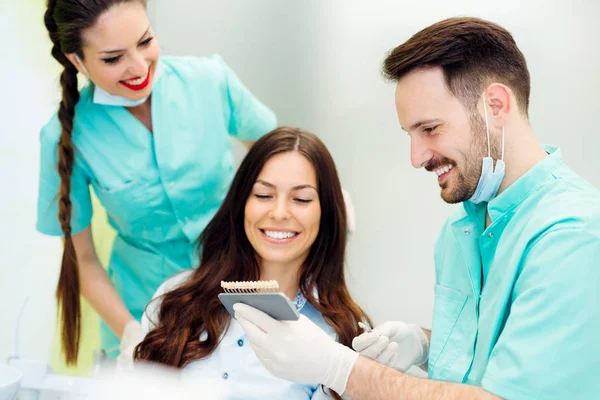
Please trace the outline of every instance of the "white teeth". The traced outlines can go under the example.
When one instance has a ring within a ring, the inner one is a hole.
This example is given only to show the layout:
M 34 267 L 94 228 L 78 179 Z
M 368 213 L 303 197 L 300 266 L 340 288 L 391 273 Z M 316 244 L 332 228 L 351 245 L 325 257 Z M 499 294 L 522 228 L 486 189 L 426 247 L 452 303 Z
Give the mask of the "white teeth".
M 265 234 L 269 237 L 275 239 L 285 239 L 290 238 L 296 235 L 296 233 L 290 232 L 270 231 L 264 230 Z
M 138 85 L 142 83 L 146 79 L 147 75 L 146 76 L 133 80 L 129 80 L 123 81 L 126 83 L 130 85 Z
M 433 171 L 435 172 L 437 176 L 440 176 L 445 173 L 451 170 L 452 169 L 452 165 L 447 165 L 445 166 L 440 168 Z

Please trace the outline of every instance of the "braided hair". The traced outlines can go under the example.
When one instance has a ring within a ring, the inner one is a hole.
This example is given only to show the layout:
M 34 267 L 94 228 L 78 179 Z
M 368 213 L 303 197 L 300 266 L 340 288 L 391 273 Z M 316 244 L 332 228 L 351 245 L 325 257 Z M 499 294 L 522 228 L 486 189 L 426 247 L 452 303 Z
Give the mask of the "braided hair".
M 81 326 L 80 284 L 77 258 L 72 238 L 71 218 L 72 204 L 70 197 L 74 158 L 73 131 L 75 108 L 80 96 L 78 88 L 77 69 L 64 54 L 75 54 L 82 60 L 84 59 L 82 34 L 84 30 L 93 26 L 101 15 L 113 6 L 130 1 L 141 1 L 145 6 L 145 0 L 48 0 L 44 21 L 53 45 L 51 54 L 64 68 L 59 80 L 62 88 L 62 98 L 59 105 L 58 114 L 62 129 L 58 147 L 58 170 L 61 180 L 58 201 L 58 216 L 64 236 L 64 249 L 56 296 L 61 317 L 62 346 L 67 364 L 76 364 L 78 355 Z

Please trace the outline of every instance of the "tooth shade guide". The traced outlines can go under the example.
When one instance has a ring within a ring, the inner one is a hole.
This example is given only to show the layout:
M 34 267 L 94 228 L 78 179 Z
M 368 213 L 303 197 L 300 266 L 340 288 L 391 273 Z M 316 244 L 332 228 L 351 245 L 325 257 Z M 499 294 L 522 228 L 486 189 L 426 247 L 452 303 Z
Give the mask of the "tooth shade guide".
M 229 281 L 231 282 L 223 281 L 221 282 L 221 286 L 226 293 L 275 293 L 279 292 L 279 287 L 278 282 L 274 280 L 268 281 Z

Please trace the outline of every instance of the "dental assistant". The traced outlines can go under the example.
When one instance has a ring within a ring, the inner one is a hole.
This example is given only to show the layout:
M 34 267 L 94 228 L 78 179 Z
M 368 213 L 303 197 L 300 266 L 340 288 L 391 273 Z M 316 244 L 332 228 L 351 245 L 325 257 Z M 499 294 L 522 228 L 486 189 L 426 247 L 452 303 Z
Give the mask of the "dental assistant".
M 336 343 L 305 317 L 295 322 L 280 322 L 247 305 L 235 304 L 236 316 L 264 365 L 273 375 L 296 382 L 319 382 L 353 399 L 600 399 L 600 293 L 600 191 L 567 167 L 558 148 L 541 144 L 534 135 L 528 116 L 530 77 L 524 57 L 509 32 L 494 23 L 474 18 L 452 18 L 432 25 L 393 50 L 383 64 L 386 76 L 396 82 L 396 106 L 400 124 L 410 137 L 412 166 L 435 172 L 444 202 L 461 205 L 444 225 L 435 247 L 436 282 L 432 332 L 401 322 L 388 322 L 353 339 L 355 352 Z M 410 365 L 420 365 L 429 372 L 429 381 L 403 374 Z
M 80 321 L 80 292 L 102 318 L 101 345 L 112 358 L 120 354 L 123 362 L 131 358 L 134 346 L 141 340 L 139 321 L 146 305 L 161 283 L 176 273 L 193 267 L 195 241 L 220 206 L 234 175 L 230 135 L 249 145 L 276 126 L 276 116 L 248 90 L 219 56 L 203 58 L 187 57 L 161 57 L 158 44 L 147 16 L 145 0 L 49 0 L 44 21 L 53 44 L 52 55 L 64 68 L 60 78 L 62 97 L 58 111 L 42 129 L 37 229 L 42 233 L 64 237 L 65 246 L 57 292 L 62 319 L 63 348 L 68 364 L 77 361 Z M 110 225 L 117 231 L 107 272 L 101 266 L 95 254 L 90 225 L 92 215 L 90 184 L 107 212 Z M 78 71 L 90 81 L 82 90 L 78 90 Z

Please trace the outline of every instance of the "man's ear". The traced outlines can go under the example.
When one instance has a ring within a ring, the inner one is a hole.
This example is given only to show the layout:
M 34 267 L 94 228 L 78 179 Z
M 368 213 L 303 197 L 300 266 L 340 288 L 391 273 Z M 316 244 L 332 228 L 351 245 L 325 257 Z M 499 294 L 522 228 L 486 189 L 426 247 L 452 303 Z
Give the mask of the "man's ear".
M 489 122 L 492 125 L 497 129 L 504 127 L 508 122 L 509 116 L 516 105 L 514 102 L 514 97 L 510 88 L 504 84 L 498 83 L 492 83 L 486 88 L 484 92 L 485 106 L 487 107 Z

